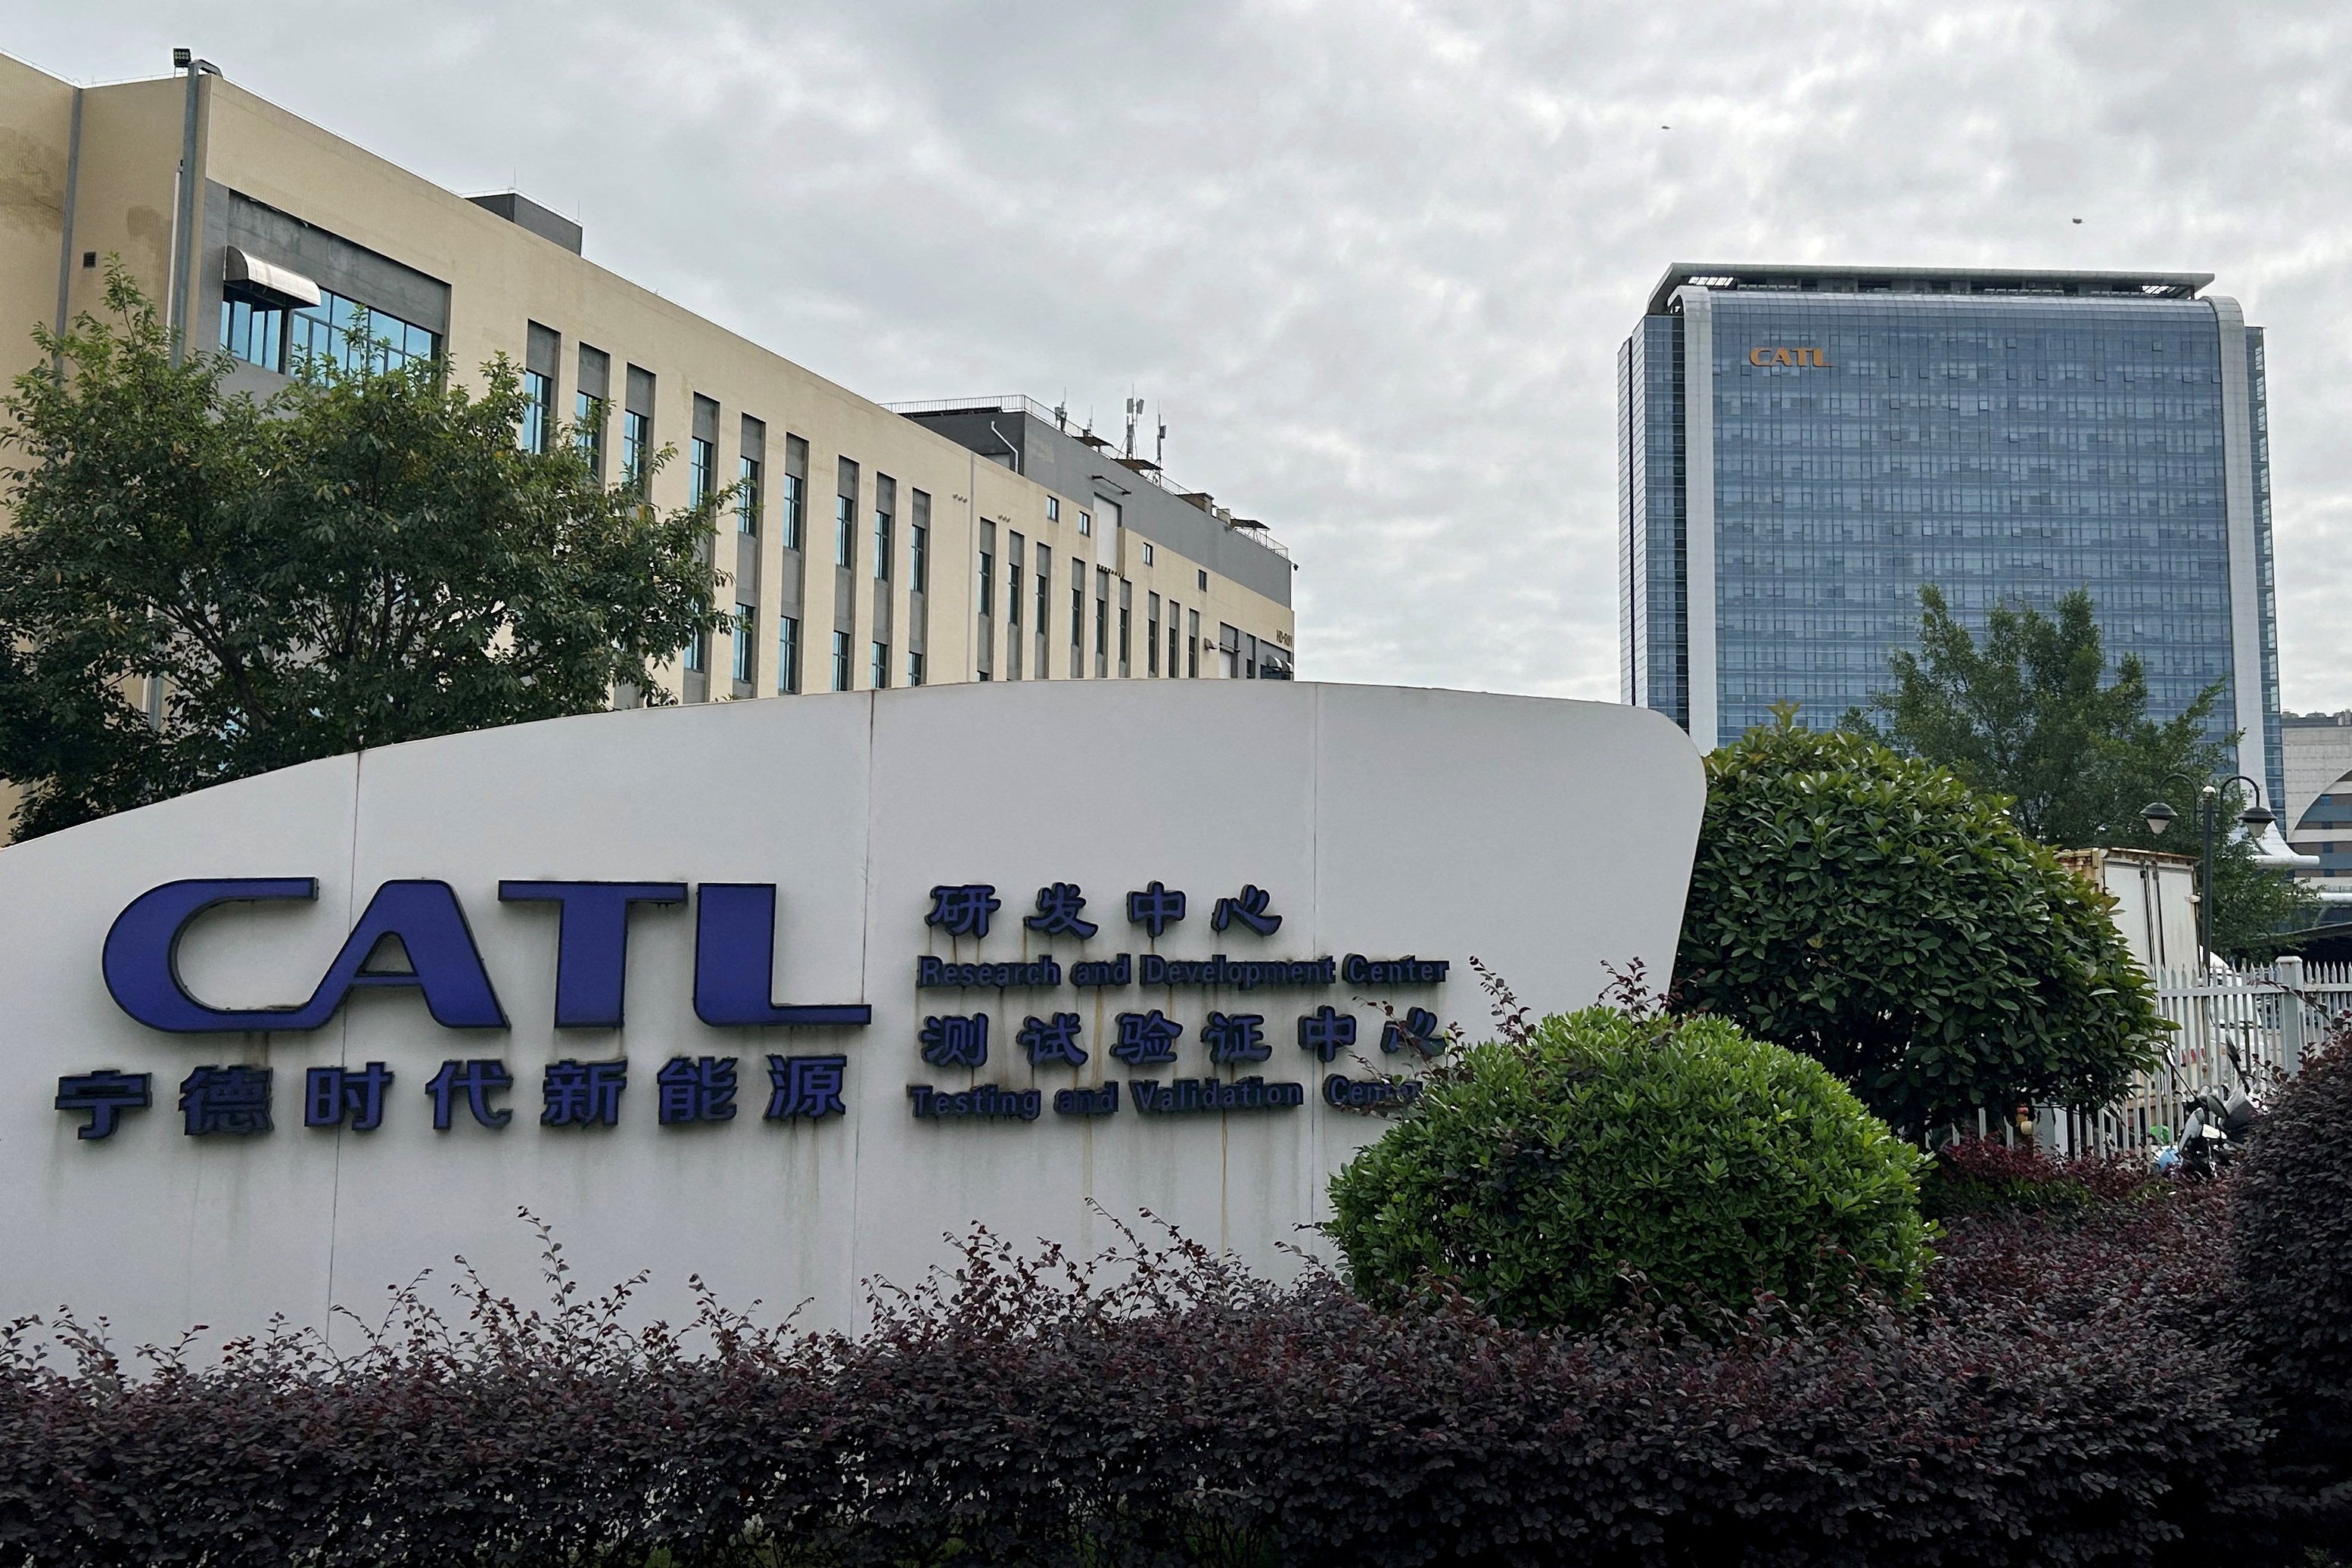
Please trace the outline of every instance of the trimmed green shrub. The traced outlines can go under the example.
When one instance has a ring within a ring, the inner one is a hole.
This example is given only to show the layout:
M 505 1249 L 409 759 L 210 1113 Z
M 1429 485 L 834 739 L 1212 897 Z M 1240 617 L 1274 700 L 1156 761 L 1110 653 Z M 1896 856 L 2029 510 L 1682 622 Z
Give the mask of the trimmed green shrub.
M 1709 792 L 1676 963 L 1674 1005 L 1718 1015 L 1825 1064 L 1894 1126 L 1914 1132 L 2029 1100 L 2090 1108 L 2113 1102 L 2138 1069 L 2154 1064 L 2165 1029 L 2147 982 L 2107 915 L 2109 898 L 2016 828 L 1998 796 L 1977 795 L 1946 768 L 1903 757 L 1863 734 L 1808 732 L 1788 714 L 1707 756 Z
M 1476 1046 L 1436 1074 L 1412 1110 L 1333 1179 L 1331 1227 L 1356 1289 L 1378 1304 L 1396 1303 L 1430 1277 L 1451 1282 L 1504 1323 L 1590 1329 L 1626 1304 L 1638 1275 L 1669 1301 L 1741 1311 L 1762 1291 L 1802 1308 L 1832 1307 L 1856 1296 L 1906 1300 L 1918 1289 L 1929 1231 L 1917 1211 L 1916 1175 L 1922 1160 L 1816 1064 L 1713 1017 L 1675 1021 L 1600 1007 L 1545 1019 L 1517 1038 Z

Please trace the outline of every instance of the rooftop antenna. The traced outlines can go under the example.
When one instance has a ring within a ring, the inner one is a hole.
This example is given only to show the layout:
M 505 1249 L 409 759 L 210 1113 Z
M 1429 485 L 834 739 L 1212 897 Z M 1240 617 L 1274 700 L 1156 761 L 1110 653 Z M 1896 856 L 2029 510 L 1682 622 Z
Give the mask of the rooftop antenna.
M 1058 402 L 1054 410 L 1057 431 L 1066 433 L 1066 389 Z
M 1163 418 L 1157 422 L 1157 431 L 1154 463 L 1164 468 L 1164 449 L 1168 433 L 1168 426 Z M 1164 416 L 1164 405 L 1160 411 Z
M 1129 396 L 1125 403 L 1126 423 L 1125 456 L 1134 458 L 1138 421 L 1143 411 L 1144 404 L 1139 398 Z

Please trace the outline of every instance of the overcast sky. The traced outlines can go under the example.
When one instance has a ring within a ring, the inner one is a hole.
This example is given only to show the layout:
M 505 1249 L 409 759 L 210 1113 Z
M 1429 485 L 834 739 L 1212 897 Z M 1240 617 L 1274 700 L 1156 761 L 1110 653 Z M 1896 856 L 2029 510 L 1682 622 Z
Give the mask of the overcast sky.
M 588 256 L 866 395 L 885 400 L 1022 391 L 1113 426 L 1131 389 L 1169 423 L 1171 474 L 1268 523 L 1296 553 L 1301 675 L 1615 699 L 1613 353 L 1673 259 L 2207 270 L 2269 333 L 2283 679 L 2289 709 L 2352 707 L 2352 5 L 1874 4 L 1853 0 L 1729 4 L 926 4 L 409 3 L 394 6 L 0 0 L 0 47 L 83 83 L 163 72 L 173 44 L 192 45 L 241 84 L 436 182 L 466 193 L 512 186 L 584 221 Z

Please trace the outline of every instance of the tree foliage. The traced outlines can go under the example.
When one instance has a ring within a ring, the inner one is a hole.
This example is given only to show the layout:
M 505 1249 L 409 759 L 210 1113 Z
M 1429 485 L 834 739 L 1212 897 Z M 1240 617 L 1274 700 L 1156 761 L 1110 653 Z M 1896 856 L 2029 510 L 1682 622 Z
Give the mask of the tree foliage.
M 1806 1309 L 1835 1308 L 1860 1295 L 1901 1301 L 1916 1291 L 1927 1252 L 1915 1182 L 1920 1160 L 1818 1065 L 1715 1017 L 1680 1020 L 1595 1006 L 1474 1047 L 1436 1072 L 1411 1110 L 1331 1182 L 1332 1229 L 1358 1291 L 1386 1304 L 1409 1298 L 1427 1278 L 1453 1287 L 1507 1323 L 1594 1330 L 1622 1308 L 1637 1279 L 1669 1300 L 1738 1312 L 1762 1293 Z
M 1815 1057 L 1896 1127 L 1913 1131 L 2026 1100 L 2086 1107 L 2110 1104 L 2138 1069 L 2153 1064 L 2163 1028 L 2147 983 L 2106 913 L 2108 899 L 2019 830 L 1997 798 L 1978 795 L 1948 769 L 1898 754 L 1863 733 L 1806 731 L 1786 712 L 1707 757 L 1709 791 L 1677 958 L 1675 1005 L 1725 1016 L 1755 1035 Z
M 604 708 L 618 683 L 653 692 L 652 671 L 701 628 L 716 627 L 714 580 L 701 550 L 712 506 L 662 515 L 633 490 L 604 488 L 566 439 L 546 455 L 519 449 L 523 395 L 503 359 L 487 367 L 478 395 L 451 383 L 436 363 L 379 374 L 320 363 L 266 404 L 227 391 L 228 357 L 194 354 L 175 367 L 153 310 L 118 268 L 108 276 L 108 321 L 83 315 L 64 336 L 36 333 L 65 372 L 28 371 L 5 402 L 17 461 L 5 474 L 14 528 L 0 536 L 0 773 L 26 790 L 17 831 L 27 836 L 241 776 L 365 747 Z
M 2199 854 L 2195 791 L 2235 773 L 2235 741 L 2209 733 L 2221 684 L 2207 687 L 2182 712 L 2163 721 L 2148 717 L 2145 665 L 2136 651 L 2117 654 L 2113 680 L 2091 596 L 2080 589 L 2061 596 L 2050 616 L 2024 605 L 1999 605 L 1989 613 L 1981 642 L 1951 615 L 1938 589 L 1921 589 L 1920 650 L 1890 655 L 1892 686 L 1874 695 L 1873 712 L 1885 740 L 1905 752 L 1946 765 L 1978 790 L 2009 796 L 2012 816 L 2029 836 L 2059 848 L 2136 847 Z M 2276 949 L 2281 930 L 2308 924 L 2316 901 L 2291 876 L 2254 865 L 2254 846 L 2236 828 L 2236 815 L 2249 801 L 2242 784 L 2222 793 L 2216 831 L 2213 934 L 2215 950 L 2263 957 Z M 2161 840 L 2147 831 L 2141 807 L 2162 798 L 2182 815 Z

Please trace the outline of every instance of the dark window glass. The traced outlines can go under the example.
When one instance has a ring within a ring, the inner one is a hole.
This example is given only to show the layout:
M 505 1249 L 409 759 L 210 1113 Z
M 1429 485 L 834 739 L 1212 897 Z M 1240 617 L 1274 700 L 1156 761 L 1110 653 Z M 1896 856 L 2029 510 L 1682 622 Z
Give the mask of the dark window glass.
M 635 411 L 624 410 L 622 460 L 622 482 L 627 488 L 643 495 L 648 482 L 651 454 L 651 421 L 648 416 Z
M 330 364 L 343 370 L 374 374 L 400 370 L 414 363 L 431 360 L 437 349 L 436 335 L 419 326 L 324 290 L 320 305 L 295 309 L 288 316 L 288 370 L 298 375 L 317 376 Z
M 748 684 L 755 679 L 754 646 L 757 618 L 756 606 L 737 603 L 732 627 L 732 680 Z
M 522 384 L 526 403 L 519 441 L 524 450 L 534 453 L 546 453 L 549 449 L 553 432 L 555 389 L 553 378 L 541 373 L 525 371 Z
M 275 372 L 283 369 L 285 310 L 254 305 L 244 300 L 223 300 L 219 345 L 236 358 Z
M 776 689 L 777 694 L 793 694 L 800 691 L 799 621 L 796 617 L 780 616 L 778 624 L 777 667 Z
M 739 492 L 735 507 L 739 533 L 755 536 L 759 531 L 759 519 L 764 498 L 762 492 L 762 463 L 758 459 L 741 457 L 739 460 Z
M 604 429 L 605 416 L 605 400 L 583 392 L 576 395 L 574 420 L 576 443 L 590 469 L 601 479 L 604 472 Z

